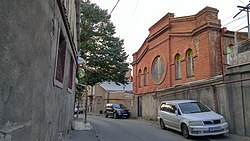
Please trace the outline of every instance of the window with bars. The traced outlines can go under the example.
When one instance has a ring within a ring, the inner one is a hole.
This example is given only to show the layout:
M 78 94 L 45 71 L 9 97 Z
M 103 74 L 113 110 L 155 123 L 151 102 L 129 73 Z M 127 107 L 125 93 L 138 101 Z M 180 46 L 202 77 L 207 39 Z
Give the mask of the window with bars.
M 194 76 L 194 65 L 193 52 L 190 48 L 187 52 L 186 56 L 187 70 L 187 76 L 190 77 Z
M 180 54 L 176 54 L 175 59 L 176 75 L 176 79 L 181 79 L 181 67 Z

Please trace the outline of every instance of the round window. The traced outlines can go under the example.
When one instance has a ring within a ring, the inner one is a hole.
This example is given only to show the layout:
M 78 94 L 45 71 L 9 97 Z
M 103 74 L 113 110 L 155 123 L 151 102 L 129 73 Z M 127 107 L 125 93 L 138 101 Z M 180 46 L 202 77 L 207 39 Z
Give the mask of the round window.
M 163 66 L 165 66 L 163 58 L 160 56 L 158 56 L 154 58 L 152 65 L 152 75 L 154 82 L 158 84 L 162 82 L 164 77 L 165 71 L 165 67 Z

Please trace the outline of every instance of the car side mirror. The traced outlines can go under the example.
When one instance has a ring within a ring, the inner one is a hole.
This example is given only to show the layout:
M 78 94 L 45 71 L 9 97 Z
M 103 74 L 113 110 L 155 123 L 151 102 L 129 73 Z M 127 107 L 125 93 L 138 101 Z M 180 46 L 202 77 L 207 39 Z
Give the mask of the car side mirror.
M 178 115 L 178 110 L 175 110 L 175 115 L 178 116 L 179 114 Z

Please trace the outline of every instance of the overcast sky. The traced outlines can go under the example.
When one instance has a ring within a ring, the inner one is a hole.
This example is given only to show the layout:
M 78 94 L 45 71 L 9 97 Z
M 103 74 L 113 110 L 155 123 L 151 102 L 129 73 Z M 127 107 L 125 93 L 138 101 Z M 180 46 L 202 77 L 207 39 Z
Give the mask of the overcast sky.
M 148 29 L 155 23 L 165 15 L 169 12 L 174 13 L 176 17 L 187 16 L 195 14 L 205 7 L 208 6 L 216 8 L 219 10 L 219 19 L 221 19 L 222 26 L 226 26 L 230 30 L 235 31 L 247 25 L 247 21 L 246 12 L 243 12 L 235 18 L 232 17 L 239 12 L 239 8 L 236 6 L 245 6 L 250 2 L 247 0 L 120 0 L 111 15 L 111 20 L 116 27 L 117 36 L 125 40 L 125 50 L 129 55 L 129 62 L 133 61 L 131 55 L 137 51 L 141 46 L 145 39 L 149 35 Z M 110 13 L 114 7 L 118 0 L 89 0 L 93 3 L 95 3 L 103 9 L 107 9 Z

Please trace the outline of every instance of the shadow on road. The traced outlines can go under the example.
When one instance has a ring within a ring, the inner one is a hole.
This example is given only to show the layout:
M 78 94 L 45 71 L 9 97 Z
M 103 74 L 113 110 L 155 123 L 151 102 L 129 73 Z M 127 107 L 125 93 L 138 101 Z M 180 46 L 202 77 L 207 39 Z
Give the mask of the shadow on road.
M 201 137 L 197 136 L 193 136 L 189 139 L 191 140 L 198 141 L 226 141 L 230 140 L 228 136 L 224 135 L 216 135 L 212 136 L 199 136 Z M 179 132 L 175 130 L 170 129 L 166 129 L 166 131 L 172 132 L 178 135 L 182 136 L 182 133 Z

